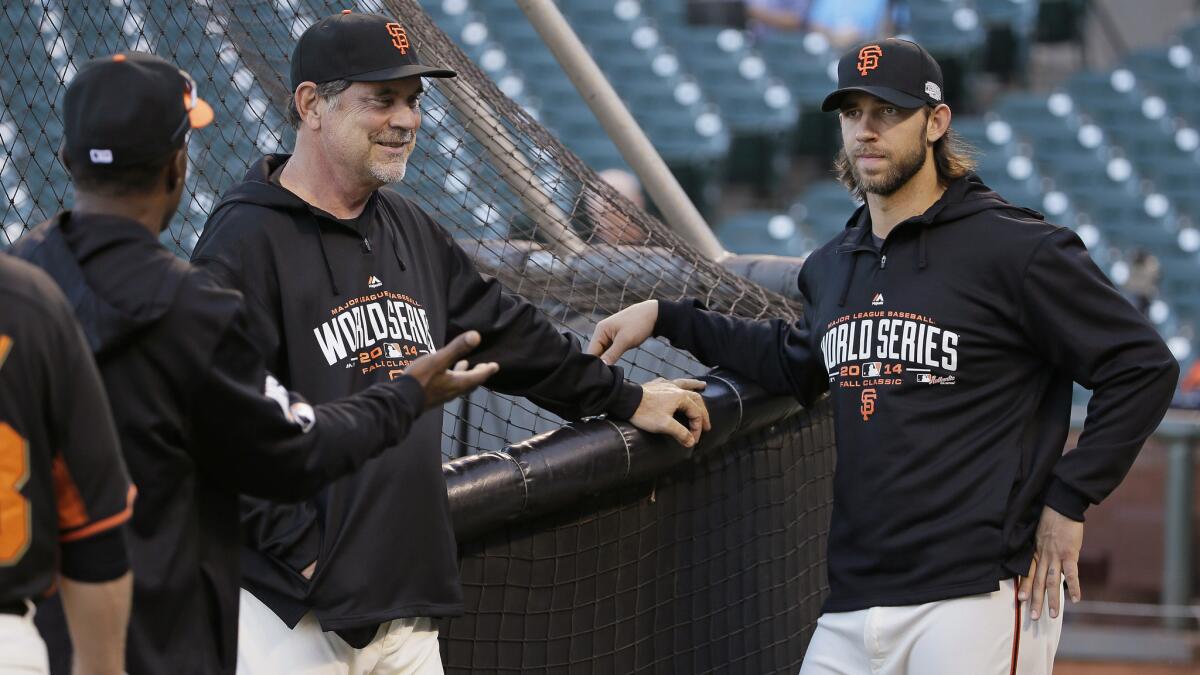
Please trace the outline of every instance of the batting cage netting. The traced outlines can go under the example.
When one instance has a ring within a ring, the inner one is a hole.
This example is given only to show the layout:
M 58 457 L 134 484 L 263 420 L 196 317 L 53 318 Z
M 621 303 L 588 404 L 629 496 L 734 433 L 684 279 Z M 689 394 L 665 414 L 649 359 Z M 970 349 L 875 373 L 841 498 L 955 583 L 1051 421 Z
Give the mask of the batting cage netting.
M 123 0 L 81 3 L 35 0 L 5 4 L 0 24 L 3 41 L 0 181 L 8 198 L 0 205 L 1 249 L 72 201 L 68 177 L 56 156 L 63 130 L 60 108 L 64 87 L 84 59 L 125 50 L 153 51 L 189 72 L 217 113 L 214 124 L 192 134 L 185 199 L 161 242 L 188 257 L 215 202 L 262 154 L 286 152 L 295 138 L 286 121 L 288 59 L 297 38 L 316 19 L 348 8 L 397 16 L 423 61 L 455 69 L 458 78 L 427 81 L 422 125 L 405 181 L 394 187 L 422 207 L 472 255 L 482 270 L 542 309 L 561 329 L 586 339 L 599 319 L 643 299 L 701 297 L 712 309 L 746 317 L 795 317 L 800 307 L 702 258 L 657 220 L 621 197 L 561 142 L 572 130 L 560 120 L 553 132 L 537 121 L 579 95 L 568 90 L 535 96 L 508 56 L 515 49 L 550 68 L 553 61 L 512 0 L 372 1 L 342 4 L 288 0 L 270 2 Z M 442 624 L 443 661 L 450 672 L 796 672 L 825 590 L 823 549 L 829 514 L 833 440 L 826 409 L 780 408 L 734 378 L 715 379 L 737 390 L 705 394 L 711 404 L 730 408 L 720 445 L 692 455 L 652 455 L 667 445 L 619 427 L 598 446 L 581 441 L 599 421 L 564 428 L 564 421 L 526 401 L 480 391 L 445 408 L 442 447 L 461 546 L 467 615 Z M 497 522 L 461 524 L 490 499 L 488 481 L 473 481 L 471 472 L 489 470 L 481 456 L 513 461 L 524 480 L 513 512 L 496 513 Z M 632 381 L 701 375 L 705 367 L 659 340 L 625 354 L 621 363 Z M 586 451 L 619 464 L 615 482 L 564 481 L 552 468 Z M 677 145 L 712 143 L 712 118 L 702 115 L 678 128 Z M 589 12 L 613 12 L 611 0 L 560 0 L 569 17 L 586 23 Z M 543 474 L 528 471 L 523 458 L 544 458 Z M 489 35 L 489 26 L 504 26 L 506 41 Z M 637 465 L 638 451 L 653 459 Z

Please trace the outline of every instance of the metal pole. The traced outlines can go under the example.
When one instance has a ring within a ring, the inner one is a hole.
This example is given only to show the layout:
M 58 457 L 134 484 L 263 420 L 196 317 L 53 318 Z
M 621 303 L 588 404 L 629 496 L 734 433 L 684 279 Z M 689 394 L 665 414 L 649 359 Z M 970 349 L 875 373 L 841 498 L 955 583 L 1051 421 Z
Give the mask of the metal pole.
M 517 5 L 521 8 L 623 156 L 637 175 L 670 227 L 709 260 L 719 261 L 728 255 L 630 113 L 552 0 L 516 0 Z
M 1193 488 L 1193 460 L 1189 437 L 1173 439 L 1168 449 L 1164 526 L 1164 557 L 1162 605 L 1181 606 L 1188 604 L 1191 598 L 1191 567 L 1192 557 L 1191 544 Z M 1168 628 L 1183 628 L 1188 624 L 1185 617 L 1167 617 L 1164 622 Z

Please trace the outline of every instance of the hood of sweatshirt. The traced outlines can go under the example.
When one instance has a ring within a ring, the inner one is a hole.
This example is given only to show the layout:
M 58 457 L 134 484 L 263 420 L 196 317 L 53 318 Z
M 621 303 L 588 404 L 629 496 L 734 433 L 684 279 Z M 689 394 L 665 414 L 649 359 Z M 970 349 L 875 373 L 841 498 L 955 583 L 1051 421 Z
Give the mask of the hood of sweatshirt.
M 918 271 L 926 271 L 936 253 L 928 251 L 928 234 L 931 229 L 956 225 L 984 211 L 1010 211 L 1013 215 L 1044 221 L 1044 216 L 1037 211 L 1009 203 L 982 182 L 978 175 L 972 172 L 950 184 L 941 197 L 922 214 L 898 224 L 889 235 L 888 239 L 910 236 L 914 231 L 918 241 L 916 258 L 912 262 Z M 839 298 L 839 306 L 844 306 L 861 253 L 881 253 L 872 240 L 872 226 L 868 206 L 864 203 L 848 218 L 844 233 L 836 248 L 838 254 L 852 255 L 852 264 L 847 267 Z M 889 242 L 885 241 L 884 250 Z
M 187 264 L 167 251 L 151 233 L 140 224 L 124 217 L 99 214 L 74 214 L 70 211 L 63 211 L 20 239 L 13 252 L 45 269 L 64 291 L 73 308 L 91 348 L 98 357 L 122 345 L 144 327 L 158 320 L 170 309 L 184 277 L 180 268 Z
M 343 234 L 353 234 L 361 239 L 364 252 L 370 253 L 379 245 L 389 246 L 401 270 L 405 270 L 406 266 L 401 251 L 410 249 L 408 242 L 402 242 L 366 225 L 358 230 L 354 223 L 369 223 L 373 221 L 371 211 L 381 208 L 390 209 L 395 208 L 376 191 L 372 193 L 360 217 L 352 221 L 339 219 L 329 213 L 309 204 L 294 193 L 272 180 L 272 176 L 289 160 L 291 154 L 271 154 L 264 157 L 250 166 L 242 182 L 223 195 L 210 216 L 210 222 L 216 221 L 221 211 L 234 204 L 244 203 L 292 213 L 295 216 L 309 218 L 315 225 L 315 237 L 323 258 L 328 285 L 333 295 L 341 295 L 334 271 L 334 262 L 328 252 L 325 237 L 331 230 Z M 404 237 L 402 230 L 398 236 Z

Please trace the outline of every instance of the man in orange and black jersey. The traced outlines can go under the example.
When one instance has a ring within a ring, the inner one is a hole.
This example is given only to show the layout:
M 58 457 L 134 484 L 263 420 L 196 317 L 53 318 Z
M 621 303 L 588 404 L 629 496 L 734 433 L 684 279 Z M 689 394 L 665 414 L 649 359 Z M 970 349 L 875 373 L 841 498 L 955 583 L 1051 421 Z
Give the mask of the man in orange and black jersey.
M 130 516 L 134 492 L 121 457 L 107 398 L 89 349 L 64 296 L 46 274 L 29 264 L 0 252 L 0 612 L 0 672 L 48 673 L 47 651 L 33 623 L 34 603 L 57 590 L 61 593 L 80 673 L 122 673 L 132 584 L 123 526 Z

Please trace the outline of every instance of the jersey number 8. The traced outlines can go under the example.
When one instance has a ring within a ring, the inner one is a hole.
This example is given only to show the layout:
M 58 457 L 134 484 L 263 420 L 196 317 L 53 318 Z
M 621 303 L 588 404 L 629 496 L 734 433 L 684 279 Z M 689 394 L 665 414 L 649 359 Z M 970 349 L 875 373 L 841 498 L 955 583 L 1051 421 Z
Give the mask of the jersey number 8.
M 0 566 L 10 566 L 18 562 L 28 548 L 30 524 L 30 504 L 20 491 L 29 477 L 28 444 L 9 424 L 0 422 Z

